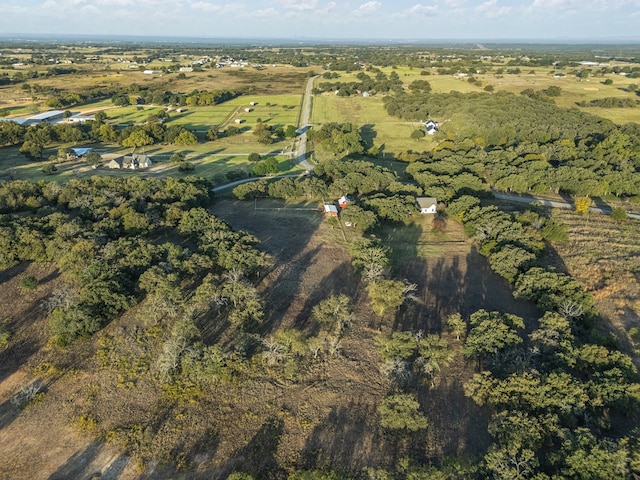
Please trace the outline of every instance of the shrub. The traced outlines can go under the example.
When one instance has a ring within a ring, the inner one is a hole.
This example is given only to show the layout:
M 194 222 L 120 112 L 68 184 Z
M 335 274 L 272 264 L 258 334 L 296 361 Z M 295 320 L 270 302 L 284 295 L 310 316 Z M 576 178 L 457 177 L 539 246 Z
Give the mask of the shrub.
M 25 408 L 29 405 L 37 402 L 41 400 L 45 393 L 41 391 L 42 385 L 37 380 L 29 385 L 22 388 L 19 392 L 12 396 L 10 400 L 13 405 L 21 409 Z
M 195 167 L 192 163 L 185 161 L 184 161 L 179 164 L 178 170 L 183 173 L 194 171 Z
M 34 276 L 30 275 L 26 275 L 21 277 L 19 284 L 20 284 L 20 288 L 24 290 L 32 290 L 36 288 L 37 287 L 39 283 L 37 279 Z
M 627 219 L 627 213 L 625 209 L 621 207 L 617 207 L 612 209 L 611 217 L 613 220 L 620 221 L 626 221 Z
M 47 164 L 41 168 L 41 171 L 46 174 L 51 175 L 57 172 L 57 168 L 54 163 L 49 163 Z

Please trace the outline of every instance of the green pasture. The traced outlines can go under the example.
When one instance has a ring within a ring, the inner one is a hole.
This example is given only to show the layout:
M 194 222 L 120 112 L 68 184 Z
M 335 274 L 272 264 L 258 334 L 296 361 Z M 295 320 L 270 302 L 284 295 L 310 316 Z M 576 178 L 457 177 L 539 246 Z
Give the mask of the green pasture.
M 144 123 L 149 115 L 154 114 L 158 114 L 164 111 L 164 107 L 138 106 L 128 106 L 124 107 L 119 107 L 105 111 L 109 122 L 119 124 L 129 124 Z
M 181 107 L 181 113 L 174 109 L 168 113 L 169 117 L 166 124 L 180 124 L 191 130 L 204 131 L 216 125 L 222 128 L 230 124 L 236 119 L 241 119 L 245 122 L 239 126 L 245 127 L 254 125 L 259 119 L 275 127 L 285 127 L 290 124 L 296 125 L 302 96 L 296 95 L 283 95 L 281 96 L 241 96 L 227 102 L 212 106 L 189 106 Z M 160 106 L 140 105 L 110 108 L 106 111 L 109 121 L 120 124 L 132 124 L 145 122 L 148 115 L 160 113 L 166 109 Z M 105 107 L 110 105 L 110 99 L 99 102 L 83 105 L 81 110 L 88 111 Z M 256 102 L 256 106 L 251 106 L 249 102 Z M 245 112 L 244 108 L 250 108 L 251 112 Z
M 432 149 L 436 144 L 431 137 L 427 136 L 417 141 L 410 138 L 413 131 L 420 128 L 424 130 L 423 125 L 417 122 L 407 122 L 387 114 L 382 101 L 382 96 L 377 96 L 366 98 L 358 96 L 344 97 L 339 97 L 332 94 L 323 94 L 314 98 L 311 123 L 318 124 L 333 122 L 341 123 L 350 122 L 362 126 L 363 137 L 369 144 L 384 145 L 384 152 L 398 152 L 410 150 L 422 151 Z
M 436 239 L 431 232 L 431 227 L 432 215 L 423 216 L 416 212 L 411 222 L 400 227 L 386 224 L 379 226 L 375 229 L 375 234 L 380 238 L 383 243 L 392 247 L 391 259 L 392 263 L 396 267 L 403 264 L 415 262 L 416 258 L 426 259 L 442 257 L 444 253 L 443 246 L 438 244 L 438 241 L 444 241 L 449 240 L 447 233 Z

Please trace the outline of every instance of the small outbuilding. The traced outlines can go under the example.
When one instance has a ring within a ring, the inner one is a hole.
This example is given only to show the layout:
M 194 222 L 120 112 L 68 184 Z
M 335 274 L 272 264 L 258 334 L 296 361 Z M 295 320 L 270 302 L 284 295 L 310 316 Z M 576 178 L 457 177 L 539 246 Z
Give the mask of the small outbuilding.
M 338 201 L 338 203 L 341 209 L 344 209 L 350 202 L 351 204 L 351 200 L 345 195 L 346 196 L 342 196 Z
M 77 158 L 83 157 L 84 156 L 91 152 L 93 149 L 89 147 L 79 148 L 80 147 L 75 147 L 69 149 L 72 154 Z
M 337 217 L 338 215 L 338 210 L 336 206 L 332 204 L 325 204 L 324 207 L 324 211 L 327 216 L 332 217 Z
M 435 214 L 437 211 L 437 199 L 433 197 L 417 197 L 416 202 L 419 208 L 421 214 Z

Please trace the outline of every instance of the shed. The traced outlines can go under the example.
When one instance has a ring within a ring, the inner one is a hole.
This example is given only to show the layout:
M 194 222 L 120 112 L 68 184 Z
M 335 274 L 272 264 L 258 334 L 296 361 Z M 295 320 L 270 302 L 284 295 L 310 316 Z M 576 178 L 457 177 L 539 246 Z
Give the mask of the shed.
M 421 214 L 435 214 L 437 210 L 437 199 L 433 197 L 417 197 L 416 202 L 419 208 Z
M 338 203 L 341 209 L 343 209 L 352 201 L 345 195 L 338 200 Z
M 58 110 L 53 110 L 47 112 L 41 113 L 27 118 L 23 123 L 26 126 L 35 125 L 39 123 L 44 122 L 53 124 L 63 120 L 64 116 L 64 111 Z
M 82 148 L 76 147 L 74 148 L 70 148 L 70 151 L 77 157 L 81 157 L 86 155 L 92 151 L 93 149 L 89 147 Z
M 332 204 L 325 204 L 324 207 L 324 211 L 326 215 L 336 217 L 338 216 L 338 210 L 336 206 Z

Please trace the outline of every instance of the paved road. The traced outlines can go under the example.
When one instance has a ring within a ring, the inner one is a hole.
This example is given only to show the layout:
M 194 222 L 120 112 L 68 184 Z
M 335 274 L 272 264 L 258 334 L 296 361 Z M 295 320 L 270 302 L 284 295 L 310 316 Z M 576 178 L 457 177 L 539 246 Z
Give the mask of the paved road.
M 310 115 L 311 115 L 312 97 L 312 91 L 314 82 L 317 76 L 309 78 L 307 84 L 304 96 L 299 128 L 302 128 L 309 125 Z M 305 159 L 307 144 L 307 129 L 299 136 L 299 144 L 297 152 L 298 158 L 298 163 L 303 166 L 307 171 L 312 171 L 314 166 Z
M 556 208 L 568 209 L 575 210 L 575 205 L 571 203 L 531 197 L 526 197 L 513 194 L 508 194 L 492 191 L 493 195 L 500 200 L 518 203 L 531 204 L 536 203 L 545 206 Z M 611 214 L 611 208 L 589 207 L 590 212 L 609 215 Z M 640 220 L 640 215 L 637 214 L 627 213 L 627 217 L 633 219 Z

